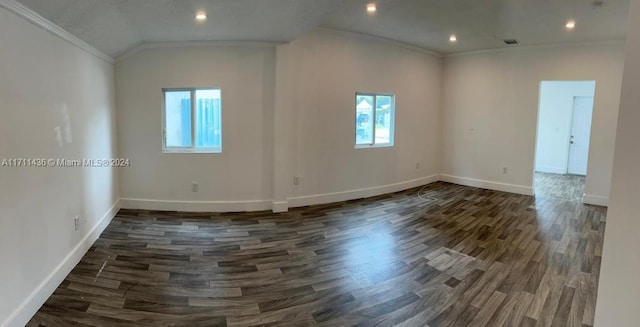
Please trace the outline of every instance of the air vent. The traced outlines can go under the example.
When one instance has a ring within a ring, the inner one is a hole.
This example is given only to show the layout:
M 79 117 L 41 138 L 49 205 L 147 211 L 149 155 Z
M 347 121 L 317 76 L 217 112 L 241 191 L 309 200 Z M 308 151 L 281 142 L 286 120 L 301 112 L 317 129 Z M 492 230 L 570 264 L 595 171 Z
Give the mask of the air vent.
M 514 39 L 506 39 L 505 38 L 504 43 L 510 45 L 518 44 L 518 40 Z

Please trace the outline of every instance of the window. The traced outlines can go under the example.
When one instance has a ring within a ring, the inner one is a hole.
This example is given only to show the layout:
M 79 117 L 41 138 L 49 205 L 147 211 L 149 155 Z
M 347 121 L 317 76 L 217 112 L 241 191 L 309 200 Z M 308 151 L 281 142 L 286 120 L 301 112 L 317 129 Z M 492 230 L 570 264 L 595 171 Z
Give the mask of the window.
M 395 96 L 390 94 L 378 94 L 356 93 L 355 140 L 356 148 L 386 146 L 393 146 L 394 140 L 394 130 Z
M 163 152 L 172 153 L 194 152 L 207 153 L 218 153 L 222 151 L 221 134 L 221 89 L 205 88 L 196 89 L 163 89 L 164 102 L 163 121 Z

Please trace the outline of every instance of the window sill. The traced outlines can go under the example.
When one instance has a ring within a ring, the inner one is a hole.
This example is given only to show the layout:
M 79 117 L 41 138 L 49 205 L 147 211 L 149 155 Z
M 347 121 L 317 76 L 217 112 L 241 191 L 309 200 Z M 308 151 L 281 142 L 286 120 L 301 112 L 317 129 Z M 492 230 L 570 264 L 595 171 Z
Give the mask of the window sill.
M 168 154 L 191 154 L 189 153 L 198 154 L 211 154 L 222 153 L 222 149 L 220 148 L 163 148 L 162 152 Z
M 395 144 L 388 143 L 386 144 L 365 144 L 355 145 L 355 149 L 359 149 L 374 148 L 382 148 L 393 147 L 394 145 Z

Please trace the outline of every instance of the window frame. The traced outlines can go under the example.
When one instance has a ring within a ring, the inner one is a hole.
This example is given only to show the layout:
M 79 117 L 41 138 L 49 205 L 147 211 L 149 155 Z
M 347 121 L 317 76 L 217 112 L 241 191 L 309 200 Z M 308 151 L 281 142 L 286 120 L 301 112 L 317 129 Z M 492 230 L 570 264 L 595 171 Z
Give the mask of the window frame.
M 222 114 L 222 91 L 220 87 L 186 87 L 182 88 L 162 88 L 162 124 L 161 128 L 162 132 L 162 153 L 200 153 L 205 154 L 218 153 L 222 153 Z M 196 133 L 195 129 L 196 91 L 216 90 L 220 92 L 220 147 L 196 147 L 196 141 L 195 139 Z M 192 145 L 189 147 L 183 147 L 167 146 L 166 143 L 167 139 L 166 128 L 166 92 L 190 92 L 191 130 L 190 128 Z
M 371 148 L 376 148 L 393 147 L 395 142 L 395 101 L 396 95 L 392 93 L 384 93 L 362 92 L 356 92 L 354 97 L 355 103 L 354 109 L 356 110 L 356 114 L 354 116 L 357 123 L 357 114 L 358 96 L 369 96 L 373 97 L 374 101 L 373 106 L 373 129 L 373 138 L 372 136 L 373 143 L 363 144 L 357 144 L 357 128 L 355 123 L 354 126 L 354 141 L 356 149 Z M 376 128 L 375 124 L 377 115 L 376 108 L 377 100 L 377 96 L 386 96 L 391 97 L 390 118 L 390 128 L 389 143 L 384 143 L 376 144 Z

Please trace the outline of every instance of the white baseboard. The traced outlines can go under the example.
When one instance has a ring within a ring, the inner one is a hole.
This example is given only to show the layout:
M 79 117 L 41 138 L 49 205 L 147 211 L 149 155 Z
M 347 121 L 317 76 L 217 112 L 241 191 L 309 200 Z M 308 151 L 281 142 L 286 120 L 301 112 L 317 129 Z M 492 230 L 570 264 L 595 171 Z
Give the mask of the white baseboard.
M 5 321 L 0 321 L 0 326 L 4 327 L 23 326 L 27 323 L 51 295 L 78 263 L 112 220 L 120 209 L 119 201 L 116 201 L 108 211 L 103 215 L 95 226 L 91 230 L 73 249 L 61 262 L 35 289 L 22 303 Z
M 370 197 L 390 193 L 396 192 L 428 184 L 435 182 L 439 180 L 439 174 L 429 176 L 412 180 L 391 184 L 354 190 L 306 196 L 293 197 L 288 199 L 289 207 L 297 207 L 310 205 L 330 203 L 350 200 Z
M 290 208 L 310 205 L 323 204 L 370 197 L 399 191 L 428 184 L 439 181 L 443 181 L 468 186 L 527 195 L 533 195 L 533 188 L 526 186 L 494 182 L 442 174 L 435 174 L 429 176 L 397 183 L 360 189 L 312 195 L 292 197 L 284 201 L 259 200 L 245 201 L 175 201 L 146 199 L 122 198 L 120 203 L 122 208 L 132 209 L 201 212 L 228 212 L 273 210 L 273 212 L 285 212 Z
M 562 167 L 558 167 L 541 165 L 539 166 L 537 166 L 535 170 L 537 172 L 549 173 L 558 174 L 565 174 L 567 173 L 567 169 Z
M 288 201 L 275 201 L 273 202 L 272 203 L 272 210 L 274 213 L 287 212 L 288 210 Z
M 588 194 L 584 194 L 583 197 L 583 203 L 592 205 L 603 206 L 607 207 L 609 202 L 609 198 L 608 197 L 593 195 Z
M 475 179 L 444 174 L 440 174 L 440 181 L 442 181 L 461 185 L 487 189 L 506 192 L 527 195 L 533 195 L 534 193 L 532 187 L 528 186 L 519 185 L 503 183 Z
M 121 208 L 132 209 L 171 211 L 194 212 L 236 212 L 253 211 L 272 210 L 272 202 L 268 200 L 230 201 L 177 201 L 149 199 L 121 198 Z

